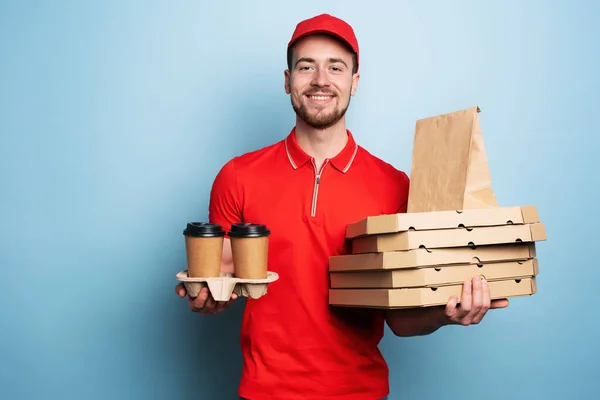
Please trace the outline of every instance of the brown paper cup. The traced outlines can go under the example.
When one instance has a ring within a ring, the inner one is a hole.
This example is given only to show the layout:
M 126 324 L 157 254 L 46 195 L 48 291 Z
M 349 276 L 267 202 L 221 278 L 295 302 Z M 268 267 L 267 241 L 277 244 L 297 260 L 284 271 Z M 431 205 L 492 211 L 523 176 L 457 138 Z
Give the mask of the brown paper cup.
M 219 225 L 197 222 L 188 223 L 187 227 L 184 231 L 186 251 L 188 275 L 190 277 L 198 277 L 207 278 L 220 277 L 223 246 L 225 232 Z
M 231 242 L 235 277 L 242 279 L 266 279 L 268 268 L 268 243 L 270 232 L 264 225 L 251 224 L 247 223 L 233 224 L 229 235 Z

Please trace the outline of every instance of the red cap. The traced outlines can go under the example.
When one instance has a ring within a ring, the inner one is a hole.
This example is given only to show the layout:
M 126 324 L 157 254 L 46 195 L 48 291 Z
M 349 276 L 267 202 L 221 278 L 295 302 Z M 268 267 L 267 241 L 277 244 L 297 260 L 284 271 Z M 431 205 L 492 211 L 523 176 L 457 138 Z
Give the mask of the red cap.
M 332 35 L 342 40 L 349 45 L 356 54 L 357 69 L 358 71 L 359 51 L 358 42 L 352 27 L 344 21 L 328 14 L 322 14 L 305 20 L 298 23 L 290 41 L 288 44 L 288 48 L 299 39 L 312 34 L 322 33 Z

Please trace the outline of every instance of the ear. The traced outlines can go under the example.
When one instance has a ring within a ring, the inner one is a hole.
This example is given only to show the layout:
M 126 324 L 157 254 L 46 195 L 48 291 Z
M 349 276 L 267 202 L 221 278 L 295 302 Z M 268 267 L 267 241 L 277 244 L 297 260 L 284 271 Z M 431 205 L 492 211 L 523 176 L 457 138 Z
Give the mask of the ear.
M 358 84 L 360 79 L 360 75 L 358 72 L 353 75 L 352 80 L 351 95 L 354 96 L 358 87 Z
M 284 88 L 287 95 L 288 93 L 288 96 L 291 92 L 291 86 L 290 79 L 291 81 L 290 71 L 286 69 L 284 72 Z

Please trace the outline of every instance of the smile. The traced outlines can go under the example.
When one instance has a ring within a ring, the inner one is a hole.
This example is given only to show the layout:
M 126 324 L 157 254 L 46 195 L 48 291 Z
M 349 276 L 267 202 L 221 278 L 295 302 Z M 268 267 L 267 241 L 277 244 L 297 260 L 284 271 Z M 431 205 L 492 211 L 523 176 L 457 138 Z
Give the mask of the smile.
M 317 101 L 326 101 L 331 99 L 334 97 L 331 95 L 309 95 L 307 96 L 310 100 Z

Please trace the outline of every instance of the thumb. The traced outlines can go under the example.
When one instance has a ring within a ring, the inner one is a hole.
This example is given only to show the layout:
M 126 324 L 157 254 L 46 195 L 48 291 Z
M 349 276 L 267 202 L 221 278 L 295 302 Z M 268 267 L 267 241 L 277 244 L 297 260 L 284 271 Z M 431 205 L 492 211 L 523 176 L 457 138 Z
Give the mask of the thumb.
M 175 290 L 178 296 L 182 298 L 186 296 L 187 292 L 184 285 L 181 283 L 175 287 Z

